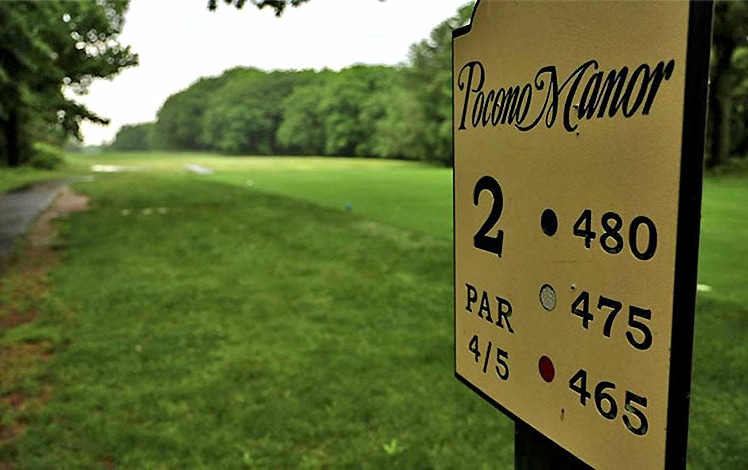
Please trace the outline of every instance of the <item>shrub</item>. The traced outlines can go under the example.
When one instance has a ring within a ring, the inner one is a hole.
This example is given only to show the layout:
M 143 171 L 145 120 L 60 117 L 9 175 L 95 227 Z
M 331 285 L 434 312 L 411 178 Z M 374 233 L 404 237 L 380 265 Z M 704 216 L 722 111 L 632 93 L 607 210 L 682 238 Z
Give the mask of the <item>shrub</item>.
M 65 162 L 61 149 L 55 146 L 41 142 L 37 142 L 33 144 L 33 149 L 31 157 L 29 161 L 29 165 L 37 169 L 41 169 L 50 170 L 55 169 Z

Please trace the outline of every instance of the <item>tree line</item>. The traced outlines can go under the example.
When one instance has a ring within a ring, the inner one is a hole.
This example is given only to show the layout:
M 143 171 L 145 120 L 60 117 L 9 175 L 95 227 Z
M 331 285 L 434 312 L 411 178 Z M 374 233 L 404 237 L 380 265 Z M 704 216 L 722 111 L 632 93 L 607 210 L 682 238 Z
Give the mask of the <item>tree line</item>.
M 201 79 L 185 90 L 169 97 L 160 109 L 156 123 L 123 126 L 111 147 L 121 149 L 205 150 L 231 154 L 294 154 L 339 155 L 430 160 L 448 164 L 451 160 L 451 30 L 466 23 L 472 12 L 472 2 L 459 10 L 458 14 L 437 26 L 428 38 L 412 46 L 406 64 L 396 67 L 358 65 L 339 71 L 265 71 L 249 68 L 232 69 L 217 77 Z M 112 77 L 123 69 L 137 64 L 137 55 L 119 41 L 129 0 L 98 0 L 94 2 L 50 2 L 0 1 L 0 166 L 19 166 L 52 155 L 72 139 L 80 139 L 79 126 L 83 120 L 107 124 L 107 119 L 75 101 L 75 96 L 86 92 L 93 79 Z M 716 0 L 714 8 L 714 36 L 711 61 L 709 115 L 707 134 L 707 166 L 716 167 L 732 158 L 748 155 L 748 1 Z M 239 8 L 247 2 L 257 8 L 268 7 L 280 15 L 287 6 L 297 6 L 309 0 L 207 0 L 209 9 L 222 2 Z
M 123 126 L 111 147 L 118 150 L 143 150 L 150 149 L 211 151 L 227 154 L 350 156 L 427 160 L 449 165 L 452 159 L 451 62 L 451 31 L 469 21 L 473 9 L 470 3 L 434 29 L 429 38 L 412 45 L 406 63 L 397 67 L 356 65 L 340 71 L 265 71 L 249 68 L 232 69 L 217 77 L 201 79 L 185 90 L 169 97 L 160 109 L 156 122 Z M 716 1 L 712 54 L 706 166 L 716 167 L 735 157 L 748 156 L 748 3 L 744 1 Z M 295 6 L 301 2 L 279 0 L 252 2 L 256 7 L 269 6 L 280 15 L 286 5 Z M 235 0 L 223 0 L 239 8 L 244 2 Z
M 706 163 L 708 167 L 716 167 L 726 163 L 730 157 L 748 157 L 748 0 L 717 0 L 714 5 L 713 34 L 711 51 L 710 70 L 709 110 L 707 136 L 707 158 Z
M 433 30 L 429 38 L 411 46 L 407 63 L 400 66 L 355 65 L 341 70 L 264 71 L 253 68 L 233 68 L 216 77 L 200 79 L 185 90 L 168 97 L 160 109 L 155 122 L 122 126 L 110 148 L 117 150 L 145 150 L 149 149 L 209 151 L 227 154 L 351 156 L 427 160 L 450 165 L 452 152 L 451 133 L 451 35 L 453 29 L 467 23 L 472 12 L 472 6 L 466 6 Z

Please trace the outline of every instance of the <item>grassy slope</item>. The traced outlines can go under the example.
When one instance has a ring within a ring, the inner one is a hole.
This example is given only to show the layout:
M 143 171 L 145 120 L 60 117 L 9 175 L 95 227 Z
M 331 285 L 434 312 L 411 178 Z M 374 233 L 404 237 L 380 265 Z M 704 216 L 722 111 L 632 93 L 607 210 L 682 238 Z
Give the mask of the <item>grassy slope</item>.
M 451 247 L 446 240 L 410 232 L 337 211 L 185 175 L 155 175 L 116 175 L 83 187 L 97 201 L 94 211 L 73 217 L 66 264 L 55 273 L 56 297 L 76 310 L 75 321 L 65 327 L 65 337 L 71 341 L 55 356 L 55 396 L 17 444 L 18 468 L 62 468 L 94 466 L 97 462 L 116 462 L 123 468 L 423 468 L 493 467 L 511 462 L 512 425 L 452 379 L 451 338 Z M 168 208 L 167 214 L 143 214 L 142 208 Z
M 12 169 L 0 167 L 0 194 L 28 185 L 41 181 L 52 179 L 57 179 L 76 176 L 86 173 L 87 167 L 77 163 L 67 164 L 57 170 L 39 170 L 27 167 L 17 168 Z
M 353 212 L 384 223 L 451 240 L 452 203 L 451 188 L 451 171 L 445 168 L 390 160 L 369 160 L 342 158 L 287 157 L 283 158 L 259 157 L 218 157 L 214 155 L 194 153 L 170 154 L 148 153 L 126 153 L 84 157 L 79 156 L 70 158 L 72 165 L 81 166 L 99 164 L 119 165 L 149 172 L 166 172 L 187 173 L 183 164 L 197 164 L 213 169 L 217 173 L 204 178 L 228 183 L 247 189 L 274 193 L 341 210 L 350 204 Z
M 115 461 L 123 468 L 435 468 L 510 468 L 512 440 L 511 423 L 451 378 L 451 317 L 450 172 L 393 162 L 247 159 L 217 159 L 204 156 L 121 157 L 124 164 L 151 166 L 150 175 L 113 175 L 81 188 L 94 195 L 96 210 L 73 217 L 65 266 L 57 271 L 54 301 L 75 308 L 77 319 L 62 330 L 71 343 L 55 357 L 55 397 L 17 446 L 19 468 L 72 467 Z M 748 202 L 748 182 L 743 178 L 708 180 L 705 189 L 700 281 L 715 289 L 699 297 L 689 458 L 691 468 L 741 469 L 748 458 L 748 360 L 743 341 L 748 332 L 747 291 L 740 286 L 748 276 L 745 245 L 747 225 L 741 215 Z M 183 161 L 206 164 L 220 171 L 214 176 L 198 177 L 180 171 Z M 143 214 L 143 208 L 169 208 L 167 214 Z M 263 190 L 291 196 L 294 200 L 268 195 Z M 342 210 L 346 203 L 354 204 L 352 214 Z M 299 200 L 336 208 L 332 211 Z
M 699 282 L 711 286 L 713 290 L 699 295 L 696 320 L 694 366 L 689 447 L 689 456 L 694 468 L 744 468 L 748 459 L 748 349 L 745 342 L 748 332 L 748 292 L 745 286 L 748 276 L 748 223 L 744 215 L 748 204 L 748 178 L 724 177 L 706 179 L 704 192 L 699 274 Z

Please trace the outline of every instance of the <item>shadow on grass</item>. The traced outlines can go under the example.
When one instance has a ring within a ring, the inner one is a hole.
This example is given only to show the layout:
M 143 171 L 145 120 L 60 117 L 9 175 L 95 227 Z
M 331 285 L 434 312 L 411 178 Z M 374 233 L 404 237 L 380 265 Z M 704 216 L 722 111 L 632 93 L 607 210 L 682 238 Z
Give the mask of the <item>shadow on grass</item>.
M 700 296 L 697 305 L 689 444 L 689 465 L 693 468 L 705 468 L 736 469 L 743 468 L 748 460 L 748 349 L 745 342 L 748 337 L 748 307 L 712 298 L 708 294 Z

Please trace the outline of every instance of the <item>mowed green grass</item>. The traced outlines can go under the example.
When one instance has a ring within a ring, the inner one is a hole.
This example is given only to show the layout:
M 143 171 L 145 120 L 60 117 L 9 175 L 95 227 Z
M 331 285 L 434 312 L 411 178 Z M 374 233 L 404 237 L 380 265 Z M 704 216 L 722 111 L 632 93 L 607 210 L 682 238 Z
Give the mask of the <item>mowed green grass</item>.
M 185 164 L 199 165 L 214 170 L 216 174 L 201 176 L 205 179 L 227 183 L 250 190 L 274 193 L 331 208 L 350 211 L 384 223 L 446 239 L 452 237 L 452 175 L 450 169 L 402 161 L 346 158 L 274 157 L 218 157 L 214 155 L 190 153 L 170 154 L 148 153 L 126 153 L 72 158 L 70 163 L 79 168 L 100 164 L 119 165 L 133 170 L 154 173 L 186 173 Z
M 143 171 L 100 176 L 76 187 L 92 196 L 93 210 L 72 216 L 65 226 L 64 264 L 53 272 L 53 287 L 39 320 L 0 337 L 0 344 L 43 337 L 55 341 L 55 354 L 41 380 L 53 386 L 52 398 L 42 410 L 23 417 L 30 425 L 21 438 L 0 449 L 0 458 L 12 456 L 17 468 L 98 468 L 115 464 L 120 468 L 512 468 L 513 424 L 452 377 L 452 344 L 451 171 L 399 162 L 312 159 L 220 158 L 203 155 L 152 155 L 73 158 L 73 164 L 106 163 L 138 167 Z M 742 284 L 748 277 L 744 209 L 748 203 L 748 178 L 727 178 L 706 180 L 700 280 L 713 290 L 699 295 L 689 456 L 690 468 L 743 469 L 748 458 L 748 316 Z M 182 166 L 185 161 L 216 168 L 216 175 L 190 175 Z
M 15 468 L 93 468 L 115 463 L 121 468 L 368 468 L 489 468 L 510 465 L 512 452 L 512 424 L 452 378 L 451 247 L 448 240 L 387 225 L 350 213 L 230 185 L 189 174 L 160 173 L 104 175 L 78 188 L 93 196 L 93 210 L 70 218 L 64 264 L 55 271 L 49 308 L 64 311 L 70 320 L 63 322 L 48 380 L 53 384 L 53 397 L 40 414 L 26 417 L 32 425 L 5 453 L 14 455 Z M 62 314 L 26 328 L 55 330 Z M 19 338 L 33 336 L 22 331 L 11 333 Z
M 748 251 L 748 220 L 745 215 L 748 204 L 748 178 L 743 177 L 706 178 L 704 189 L 699 275 L 699 282 L 710 287 L 712 291 L 699 293 L 697 306 L 689 447 L 689 456 L 694 468 L 745 468 L 748 461 L 748 341 Z
M 0 167 L 0 194 L 19 189 L 38 182 L 51 179 L 59 179 L 69 177 L 73 177 L 88 173 L 89 169 L 87 165 L 71 162 L 56 170 L 41 170 L 28 167 L 16 168 L 12 169 Z

